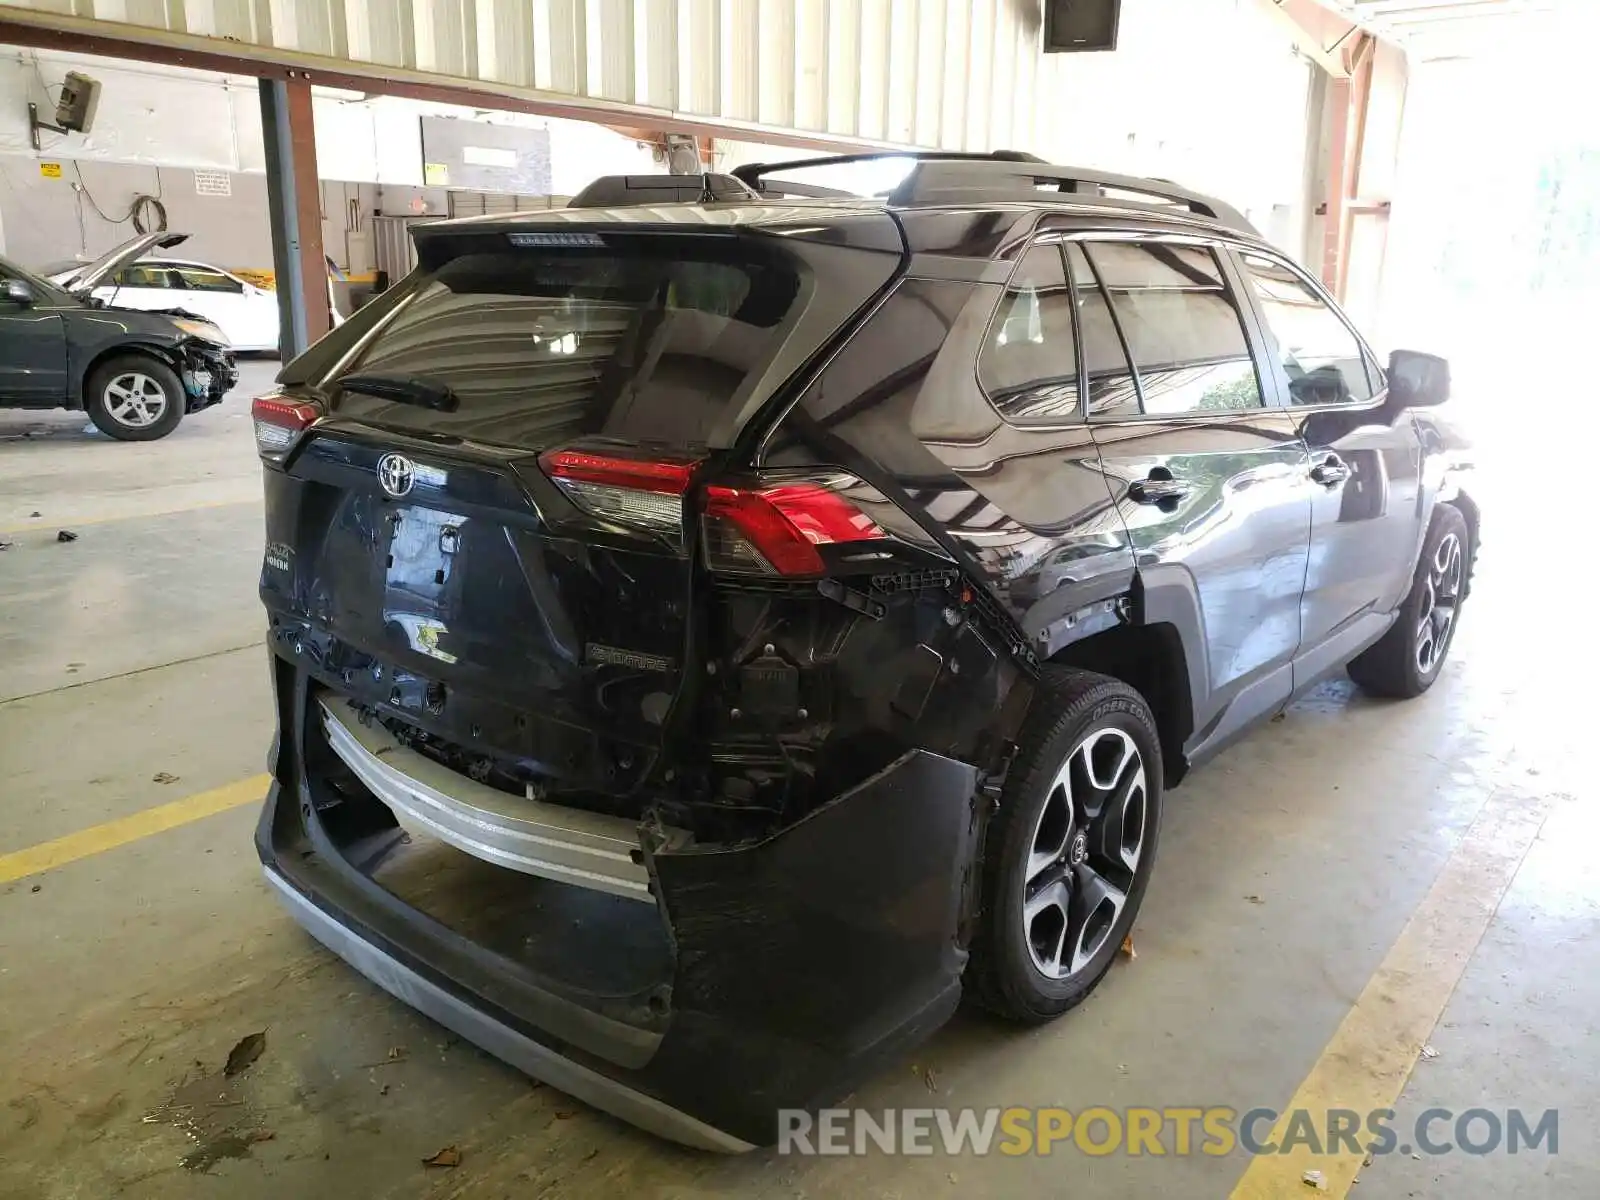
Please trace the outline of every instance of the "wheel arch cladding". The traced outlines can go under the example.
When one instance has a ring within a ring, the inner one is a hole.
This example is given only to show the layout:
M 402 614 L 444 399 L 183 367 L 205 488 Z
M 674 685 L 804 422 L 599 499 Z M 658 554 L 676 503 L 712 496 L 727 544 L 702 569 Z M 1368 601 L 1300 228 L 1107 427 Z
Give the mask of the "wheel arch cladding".
M 1117 679 L 1139 692 L 1154 714 L 1163 757 L 1165 785 L 1173 786 L 1188 770 L 1183 749 L 1195 726 L 1190 667 L 1182 631 L 1173 622 L 1159 621 L 1151 623 L 1120 625 L 1067 645 L 1050 660 L 1053 664 L 1080 668 Z
M 1479 506 L 1465 490 L 1458 488 L 1448 501 L 1443 501 L 1460 512 L 1467 527 L 1469 545 L 1466 574 L 1461 597 L 1463 601 L 1470 596 L 1480 542 L 1480 526 L 1481 512 Z

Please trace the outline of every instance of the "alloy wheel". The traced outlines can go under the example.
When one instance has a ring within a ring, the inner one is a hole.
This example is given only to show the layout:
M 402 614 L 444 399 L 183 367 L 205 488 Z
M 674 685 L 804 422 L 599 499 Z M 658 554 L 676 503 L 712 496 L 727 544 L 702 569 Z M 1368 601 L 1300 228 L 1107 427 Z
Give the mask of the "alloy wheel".
M 126 372 L 115 377 L 106 386 L 103 398 L 106 411 L 117 423 L 130 428 L 146 428 L 158 422 L 166 412 L 168 401 L 166 394 L 158 381 L 140 372 Z
M 1460 599 L 1463 570 L 1463 555 L 1459 538 L 1453 532 L 1441 539 L 1430 562 L 1423 583 L 1424 587 L 1415 640 L 1415 655 L 1418 669 L 1425 677 L 1436 669 L 1446 650 Z
M 1068 755 L 1052 783 L 1031 838 L 1023 886 L 1023 924 L 1032 965 L 1045 977 L 1065 981 L 1084 969 L 1105 946 L 1128 900 L 1146 841 L 1147 798 L 1145 764 L 1131 735 L 1116 727 L 1102 727 L 1087 734 Z

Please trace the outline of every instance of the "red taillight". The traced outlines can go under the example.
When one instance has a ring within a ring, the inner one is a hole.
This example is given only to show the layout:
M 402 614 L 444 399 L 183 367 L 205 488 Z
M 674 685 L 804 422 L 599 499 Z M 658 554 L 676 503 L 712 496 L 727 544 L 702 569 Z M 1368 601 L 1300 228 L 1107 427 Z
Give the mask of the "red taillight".
M 299 402 L 280 395 L 267 395 L 254 398 L 251 408 L 258 450 L 263 459 L 274 460 L 281 459 L 302 433 L 322 415 L 321 409 L 314 404 Z
M 817 546 L 880 539 L 886 536 L 880 527 L 845 498 L 827 487 L 809 481 L 747 489 L 713 485 L 706 489 L 706 537 L 708 558 L 713 569 L 793 576 L 821 575 L 826 566 Z
M 542 469 L 578 507 L 601 518 L 649 530 L 681 547 L 683 543 L 683 497 L 697 463 L 693 461 L 668 461 L 630 458 L 575 450 L 545 452 L 539 459 Z
M 704 532 L 708 566 L 717 571 L 771 576 L 802 577 L 823 575 L 827 567 L 817 547 L 885 538 L 884 531 L 846 496 L 816 479 L 742 487 L 714 485 L 705 488 Z M 539 458 L 541 468 L 578 507 L 594 516 L 661 535 L 677 547 L 683 546 L 685 496 L 700 461 L 645 459 L 571 449 L 547 452 Z
M 547 452 L 541 456 L 540 463 L 546 474 L 559 483 L 571 481 L 682 496 L 687 488 L 695 463 L 639 460 L 572 450 Z

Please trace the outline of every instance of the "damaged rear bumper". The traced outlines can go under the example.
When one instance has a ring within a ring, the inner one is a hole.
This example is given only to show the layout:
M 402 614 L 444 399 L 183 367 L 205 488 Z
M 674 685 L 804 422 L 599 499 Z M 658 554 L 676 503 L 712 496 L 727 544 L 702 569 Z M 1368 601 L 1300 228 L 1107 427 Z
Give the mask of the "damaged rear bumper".
M 325 816 L 316 769 L 306 771 L 306 743 L 324 728 L 305 670 L 276 659 L 280 730 L 273 763 L 275 779 L 257 830 L 257 847 L 269 880 L 305 929 L 379 986 L 506 1062 L 623 1120 L 689 1146 L 735 1153 L 776 1139 L 778 1110 L 823 1107 L 927 1036 L 955 1011 L 966 957 L 961 933 L 974 870 L 976 771 L 965 763 L 912 750 L 879 773 L 766 840 L 730 847 L 674 847 L 644 857 L 671 948 L 670 980 L 644 1003 L 590 1002 L 565 978 L 555 978 L 465 937 L 394 895 L 368 873 L 368 841 Z M 632 913 L 657 914 L 636 900 L 618 900 Z M 327 761 L 327 747 L 312 747 L 311 761 Z
M 624 1083 L 589 1068 L 471 1002 L 469 998 L 413 968 L 302 893 L 271 865 L 264 872 L 293 918 L 317 940 L 385 991 L 491 1054 L 527 1074 L 652 1133 L 700 1149 L 736 1153 L 753 1149 L 752 1143 L 741 1140 Z

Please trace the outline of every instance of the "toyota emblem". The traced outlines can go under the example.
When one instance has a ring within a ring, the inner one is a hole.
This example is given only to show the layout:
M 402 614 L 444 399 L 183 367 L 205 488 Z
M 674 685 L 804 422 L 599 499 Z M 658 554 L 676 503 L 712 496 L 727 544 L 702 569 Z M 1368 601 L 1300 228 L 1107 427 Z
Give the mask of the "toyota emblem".
M 384 455 L 378 462 L 376 472 L 379 483 L 384 492 L 393 497 L 403 497 L 412 491 L 416 477 L 416 466 L 407 456 L 396 453 L 390 453 Z
M 1087 846 L 1088 842 L 1087 835 L 1080 830 L 1072 839 L 1069 849 L 1069 861 L 1072 866 L 1082 865 L 1087 856 Z

